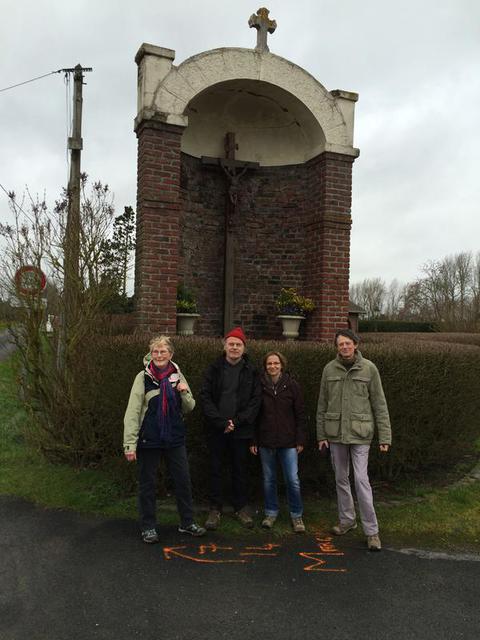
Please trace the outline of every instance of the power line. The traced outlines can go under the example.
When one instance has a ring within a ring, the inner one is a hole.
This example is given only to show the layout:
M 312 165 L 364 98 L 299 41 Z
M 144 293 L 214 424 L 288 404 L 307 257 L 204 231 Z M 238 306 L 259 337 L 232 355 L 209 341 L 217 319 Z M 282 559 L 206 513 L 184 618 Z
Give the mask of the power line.
M 54 71 L 48 73 L 31 79 L 11 86 L 0 89 L 0 92 L 6 91 L 35 81 L 44 78 L 53 74 L 59 73 L 63 71 L 65 71 L 61 69 Z

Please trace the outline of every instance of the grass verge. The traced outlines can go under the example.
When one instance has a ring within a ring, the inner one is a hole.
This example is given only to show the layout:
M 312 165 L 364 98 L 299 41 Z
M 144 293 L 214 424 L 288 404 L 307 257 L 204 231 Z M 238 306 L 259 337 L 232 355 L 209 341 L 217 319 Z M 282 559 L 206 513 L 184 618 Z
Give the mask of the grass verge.
M 13 357 L 0 363 L 0 394 L 2 401 L 0 412 L 0 494 L 18 496 L 48 507 L 73 509 L 79 512 L 122 518 L 136 518 L 136 497 L 124 497 L 115 483 L 114 478 L 105 472 L 93 469 L 77 470 L 65 465 L 50 465 L 39 453 L 27 447 L 21 433 L 28 417 L 18 397 L 16 379 L 17 360 Z M 480 552 L 480 482 L 467 485 L 438 488 L 426 485 L 411 485 L 411 492 L 399 500 L 387 502 L 379 500 L 376 506 L 384 545 L 421 548 L 435 550 Z M 308 531 L 327 531 L 336 518 L 336 510 L 334 496 L 305 500 L 305 521 Z M 159 501 L 162 522 L 172 524 L 178 522 L 172 499 Z M 226 535 L 244 535 L 248 532 L 227 514 L 222 521 L 222 533 Z M 287 516 L 282 513 L 271 533 L 265 535 L 280 537 L 291 534 L 291 527 Z M 255 518 L 257 525 L 252 532 L 259 535 L 262 510 L 259 504 Z M 360 529 L 350 535 L 361 537 Z

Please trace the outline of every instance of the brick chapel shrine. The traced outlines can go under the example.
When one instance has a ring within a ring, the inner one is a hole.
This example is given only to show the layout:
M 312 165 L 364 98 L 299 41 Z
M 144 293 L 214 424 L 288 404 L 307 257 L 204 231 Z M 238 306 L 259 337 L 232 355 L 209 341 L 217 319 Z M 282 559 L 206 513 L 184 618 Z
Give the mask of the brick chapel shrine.
M 360 152 L 353 145 L 354 109 L 358 94 L 341 90 L 329 91 L 303 68 L 269 51 L 266 34 L 274 32 L 276 23 L 268 18 L 268 10 L 262 8 L 248 21 L 257 31 L 256 48 L 220 48 L 198 53 L 176 66 L 174 50 L 143 43 L 135 58 L 138 68 L 138 108 L 134 126 L 138 140 L 137 235 L 135 274 L 135 321 L 137 329 L 172 334 L 176 331 L 176 284 L 182 283 L 195 294 L 199 313 L 195 334 L 218 337 L 234 325 L 242 325 L 250 338 L 279 340 L 282 331 L 274 303 L 282 287 L 295 287 L 300 294 L 313 298 L 316 309 L 301 325 L 301 338 L 312 340 L 330 340 L 336 329 L 348 326 L 352 164 Z

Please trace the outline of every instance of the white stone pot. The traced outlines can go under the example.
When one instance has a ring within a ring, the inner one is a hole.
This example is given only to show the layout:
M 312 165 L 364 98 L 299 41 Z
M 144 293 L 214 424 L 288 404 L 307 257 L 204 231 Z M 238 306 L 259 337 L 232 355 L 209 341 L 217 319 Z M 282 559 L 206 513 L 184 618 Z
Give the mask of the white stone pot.
M 283 330 L 282 335 L 288 340 L 293 340 L 298 338 L 299 332 L 299 327 L 301 322 L 304 318 L 304 316 L 288 315 L 279 315 L 277 316 L 281 321 Z
M 201 315 L 196 313 L 181 313 L 177 312 L 177 335 L 190 336 L 194 334 L 194 326 L 196 319 Z

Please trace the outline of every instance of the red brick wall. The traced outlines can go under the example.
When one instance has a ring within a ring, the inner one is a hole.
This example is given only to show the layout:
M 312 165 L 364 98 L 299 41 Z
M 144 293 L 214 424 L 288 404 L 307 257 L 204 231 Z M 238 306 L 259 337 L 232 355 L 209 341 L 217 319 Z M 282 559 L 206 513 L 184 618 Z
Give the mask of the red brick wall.
M 281 338 L 281 328 L 273 303 L 282 286 L 296 286 L 300 293 L 314 298 L 317 309 L 301 326 L 301 338 L 330 340 L 337 328 L 347 326 L 348 304 L 351 186 L 352 158 L 337 154 L 325 153 L 303 165 L 253 168 L 242 176 L 237 218 L 234 223 L 235 247 L 234 320 L 245 328 L 251 338 Z M 221 335 L 223 330 L 223 270 L 224 218 L 227 181 L 221 167 L 202 165 L 201 160 L 180 153 L 181 128 L 158 124 L 139 129 L 136 288 L 137 324 L 140 328 L 171 333 L 175 332 L 175 293 L 177 281 L 183 281 L 196 295 L 201 316 L 197 322 L 196 332 L 205 335 Z
M 310 339 L 330 340 L 337 329 L 346 327 L 348 322 L 350 245 L 352 165 L 353 158 L 331 153 L 324 153 L 308 163 L 310 202 L 310 218 L 306 233 L 306 252 L 310 256 L 309 269 L 305 282 L 308 295 L 314 298 L 317 308 L 306 324 L 306 337 Z
M 183 128 L 146 120 L 137 131 L 138 142 L 137 189 L 137 233 L 135 275 L 135 321 L 138 329 L 153 332 L 176 333 L 176 292 L 179 256 L 178 249 L 180 207 L 179 194 L 180 172 L 180 142 Z
M 281 337 L 281 329 L 274 306 L 274 300 L 283 285 L 303 288 L 304 272 L 304 232 L 302 226 L 305 198 L 305 173 L 303 166 L 252 169 L 242 176 L 237 217 L 234 223 L 235 246 L 234 323 L 244 325 L 255 338 Z M 227 181 L 221 168 L 213 166 L 202 166 L 200 160 L 187 156 L 182 157 L 182 245 L 179 277 L 196 292 L 201 316 L 197 324 L 198 332 L 207 335 L 221 335 L 223 328 L 223 269 L 224 217 Z

